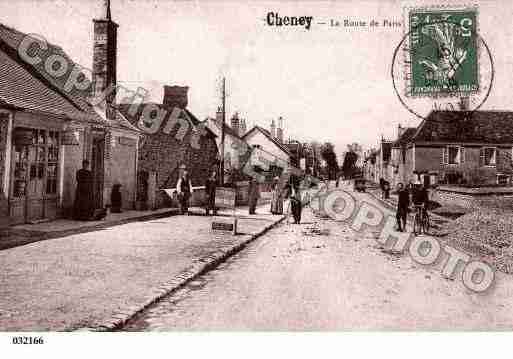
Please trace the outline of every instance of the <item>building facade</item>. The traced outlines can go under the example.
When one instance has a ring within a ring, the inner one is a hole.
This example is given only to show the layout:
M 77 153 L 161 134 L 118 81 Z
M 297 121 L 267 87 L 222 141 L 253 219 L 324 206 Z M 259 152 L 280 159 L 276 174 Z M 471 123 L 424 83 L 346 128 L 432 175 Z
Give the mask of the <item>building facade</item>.
M 124 208 L 133 208 L 135 200 L 138 143 L 140 132 L 115 110 L 112 97 L 105 97 L 103 102 L 92 101 L 90 97 L 106 85 L 115 85 L 115 41 L 117 25 L 110 20 L 110 9 L 107 1 L 103 19 L 94 20 L 94 63 L 102 66 L 94 66 L 92 82 L 61 48 L 50 43 L 42 44 L 35 39 L 19 31 L 0 24 L 0 137 L 1 155 L 0 168 L 2 187 L 0 210 L 10 224 L 34 222 L 72 215 L 76 184 L 75 175 L 85 158 L 91 162 L 94 180 L 93 193 L 96 208 L 102 208 L 109 204 L 111 187 L 115 183 L 122 184 Z M 19 53 L 25 44 L 32 45 L 23 56 Z M 69 87 L 70 81 L 76 85 L 77 81 L 81 85 Z M 60 66 L 50 66 L 58 62 Z M 101 47 L 109 50 L 100 51 Z
M 169 199 L 162 189 L 175 188 L 179 177 L 179 170 L 182 165 L 187 168 L 193 186 L 203 186 L 211 171 L 218 169 L 220 159 L 216 141 L 216 135 L 200 121 L 187 109 L 188 103 L 188 87 L 182 86 L 164 86 L 163 104 L 153 103 L 142 103 L 135 107 L 130 104 L 120 104 L 120 110 L 132 124 L 145 132 L 139 151 L 138 162 L 141 177 L 154 177 L 154 193 L 149 194 L 156 199 L 155 207 L 170 206 Z

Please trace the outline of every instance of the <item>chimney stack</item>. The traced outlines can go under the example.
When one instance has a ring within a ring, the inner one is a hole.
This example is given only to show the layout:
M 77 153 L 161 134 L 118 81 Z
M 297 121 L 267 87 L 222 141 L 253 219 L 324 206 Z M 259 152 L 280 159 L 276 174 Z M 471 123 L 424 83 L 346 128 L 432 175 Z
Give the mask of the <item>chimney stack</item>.
M 185 109 L 188 104 L 188 86 L 164 86 L 164 92 L 163 105 L 170 107 L 177 107 L 181 109 Z
M 271 123 L 270 130 L 271 128 L 271 136 L 274 138 L 276 138 L 276 127 L 274 119 L 273 119 Z
M 232 117 L 231 119 L 231 123 L 230 124 L 232 128 L 236 133 L 239 137 L 240 135 L 240 121 L 239 116 L 237 111 Z
M 117 72 L 117 32 L 118 24 L 112 21 L 111 17 L 110 0 L 104 0 L 101 18 L 93 20 L 94 28 L 93 57 L 92 79 L 93 85 L 93 98 L 100 98 L 110 86 L 114 88 L 104 100 L 109 106 L 115 103 L 116 93 L 115 89 L 117 84 L 116 70 Z M 107 116 L 109 116 L 110 111 L 107 111 Z
M 398 124 L 398 134 L 397 138 L 399 139 L 403 134 L 405 132 L 406 128 L 402 127 L 401 124 Z
M 245 119 L 241 119 L 240 125 L 240 129 L 239 136 L 243 136 L 246 133 L 247 129 L 246 125 L 246 121 Z
M 283 143 L 284 134 L 283 125 L 283 118 L 281 117 L 279 117 L 278 121 L 277 136 L 276 136 L 279 142 L 282 143 Z
M 218 106 L 215 118 L 216 122 L 220 124 L 223 122 L 223 113 L 220 106 L 219 108 Z

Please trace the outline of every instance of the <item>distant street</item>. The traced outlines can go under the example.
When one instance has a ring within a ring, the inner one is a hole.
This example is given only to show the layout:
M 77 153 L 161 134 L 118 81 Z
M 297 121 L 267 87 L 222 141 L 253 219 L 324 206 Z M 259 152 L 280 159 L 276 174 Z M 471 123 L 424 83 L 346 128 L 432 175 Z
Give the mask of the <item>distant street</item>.
M 441 277 L 439 269 L 435 267 L 422 268 L 406 255 L 387 255 L 376 242 L 372 233 L 355 233 L 346 224 L 317 218 L 306 208 L 302 225 L 284 223 L 263 236 L 215 270 L 190 283 L 187 287 L 166 298 L 129 323 L 123 330 L 163 331 L 168 330 L 389 330 L 461 330 L 510 329 L 513 321 L 513 304 L 510 299 L 513 292 L 513 286 L 509 277 L 498 275 L 496 287 L 491 292 L 478 295 L 467 290 L 459 280 L 448 280 Z M 330 235 L 304 235 L 302 231 L 311 226 L 317 220 L 321 229 L 329 229 Z M 354 194 L 359 198 L 371 199 L 369 194 Z

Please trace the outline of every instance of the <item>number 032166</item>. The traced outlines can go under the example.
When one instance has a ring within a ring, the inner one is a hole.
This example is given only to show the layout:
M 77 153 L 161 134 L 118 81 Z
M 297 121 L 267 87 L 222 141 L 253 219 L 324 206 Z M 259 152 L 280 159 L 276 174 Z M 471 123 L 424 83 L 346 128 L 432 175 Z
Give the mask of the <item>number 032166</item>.
M 12 344 L 44 344 L 44 338 L 40 336 L 36 337 L 30 336 L 16 336 L 12 337 Z

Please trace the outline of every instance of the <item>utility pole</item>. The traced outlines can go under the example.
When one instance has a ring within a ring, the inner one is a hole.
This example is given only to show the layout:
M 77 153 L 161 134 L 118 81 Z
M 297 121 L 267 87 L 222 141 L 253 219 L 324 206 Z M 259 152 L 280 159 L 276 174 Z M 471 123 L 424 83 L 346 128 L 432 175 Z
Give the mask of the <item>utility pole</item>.
M 224 172 L 225 150 L 225 130 L 226 114 L 226 110 L 225 105 L 226 107 L 225 77 L 223 77 L 222 82 L 222 88 L 221 92 L 222 102 L 222 115 L 221 138 L 221 149 L 220 178 L 221 186 L 225 185 L 224 184 Z

